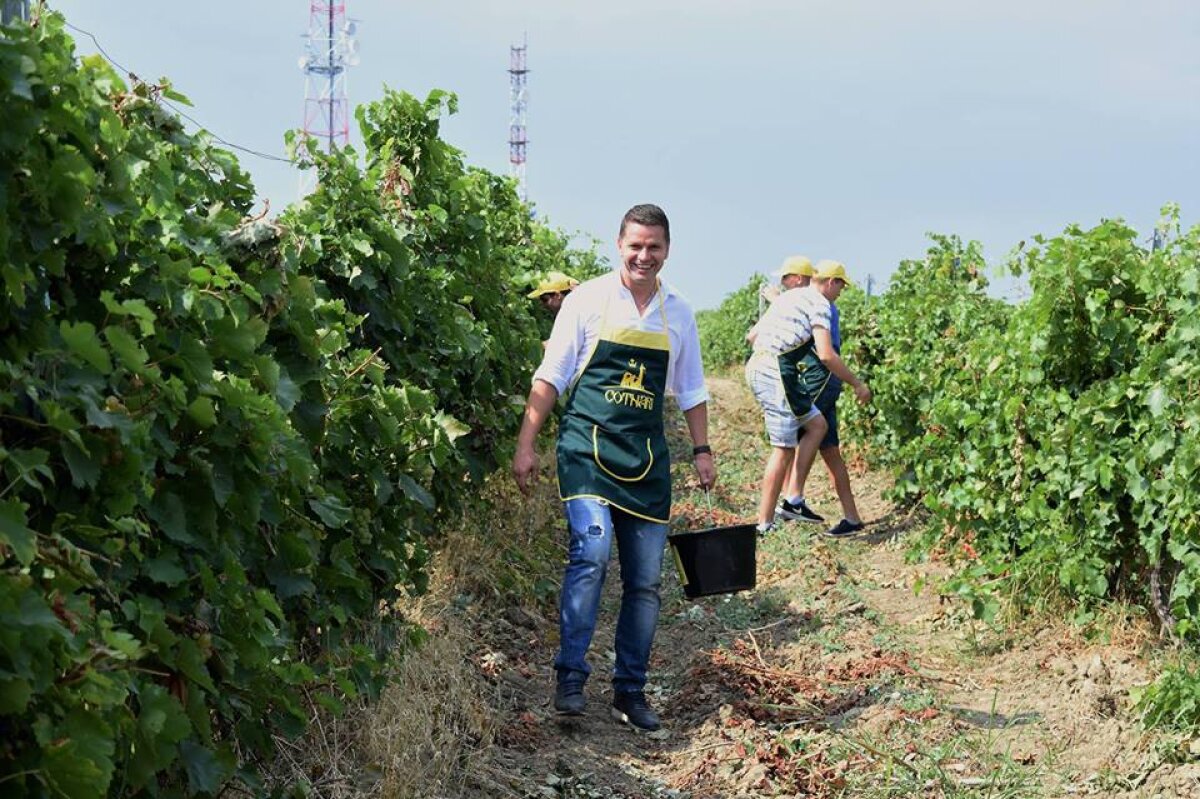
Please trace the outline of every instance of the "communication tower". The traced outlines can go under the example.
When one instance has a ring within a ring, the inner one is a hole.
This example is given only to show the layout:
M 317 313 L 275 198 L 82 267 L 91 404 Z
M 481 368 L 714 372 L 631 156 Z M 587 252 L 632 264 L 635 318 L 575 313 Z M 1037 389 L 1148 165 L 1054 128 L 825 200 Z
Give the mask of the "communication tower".
M 345 146 L 349 141 L 349 106 L 346 88 L 346 69 L 359 63 L 355 21 L 346 19 L 346 3 L 342 0 L 310 0 L 309 27 L 305 39 L 304 53 L 299 60 L 299 65 L 306 77 L 303 133 L 322 141 L 331 152 L 335 146 Z
M 517 188 L 520 199 L 524 202 L 529 201 L 526 180 L 526 149 L 527 145 L 526 116 L 528 98 L 527 91 L 527 41 L 523 41 L 521 46 L 510 46 L 510 92 L 511 110 L 509 134 L 509 149 L 510 171 L 517 182 Z

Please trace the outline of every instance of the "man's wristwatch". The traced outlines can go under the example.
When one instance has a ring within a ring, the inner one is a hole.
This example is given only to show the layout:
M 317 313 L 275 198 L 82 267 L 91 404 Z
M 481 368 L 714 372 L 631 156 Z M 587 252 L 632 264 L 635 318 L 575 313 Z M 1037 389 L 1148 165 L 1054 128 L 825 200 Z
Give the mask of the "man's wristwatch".
M 692 451 L 694 456 L 702 454 L 712 454 L 711 447 L 706 444 L 704 445 L 694 446 Z

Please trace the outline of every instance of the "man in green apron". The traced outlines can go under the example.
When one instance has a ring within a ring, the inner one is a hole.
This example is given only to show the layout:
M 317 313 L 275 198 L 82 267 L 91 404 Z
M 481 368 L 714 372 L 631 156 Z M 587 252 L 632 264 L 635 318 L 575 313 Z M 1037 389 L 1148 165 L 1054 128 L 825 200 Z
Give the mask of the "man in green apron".
M 568 524 L 569 546 L 560 599 L 560 647 L 554 663 L 557 679 L 554 704 L 558 713 L 582 715 L 586 704 L 584 685 L 591 671 L 585 657 L 594 634 L 601 595 L 613 542 L 617 544 L 623 590 L 615 637 L 612 715 L 642 731 L 659 729 L 659 719 L 644 697 L 647 668 L 660 605 L 659 589 L 671 504 L 670 458 L 664 434 L 663 411 L 667 392 L 673 394 L 684 414 L 694 445 L 693 456 L 701 485 L 711 486 L 717 477 L 707 439 L 707 398 L 694 313 L 684 298 L 658 277 L 670 250 L 669 222 L 664 212 L 655 205 L 637 205 L 624 214 L 617 241 L 621 269 L 578 286 L 564 301 L 531 388 L 512 466 L 518 485 L 527 492 L 537 472 L 536 438 L 561 393 L 565 398 L 556 447 L 559 490 Z

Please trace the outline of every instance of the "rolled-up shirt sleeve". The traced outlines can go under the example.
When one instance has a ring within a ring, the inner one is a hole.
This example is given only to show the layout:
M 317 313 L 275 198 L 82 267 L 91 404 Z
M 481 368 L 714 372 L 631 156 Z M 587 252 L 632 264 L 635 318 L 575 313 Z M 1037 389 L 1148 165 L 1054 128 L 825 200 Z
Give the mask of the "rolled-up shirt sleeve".
M 533 381 L 541 380 L 552 385 L 561 397 L 574 377 L 584 338 L 581 331 L 579 302 L 572 302 L 578 298 L 573 295 L 569 295 L 564 301 L 554 323 L 550 337 L 546 344 L 543 360 L 533 374 Z
M 686 411 L 707 401 L 709 397 L 705 382 L 697 327 L 693 316 L 681 331 L 680 341 L 671 389 L 681 410 Z

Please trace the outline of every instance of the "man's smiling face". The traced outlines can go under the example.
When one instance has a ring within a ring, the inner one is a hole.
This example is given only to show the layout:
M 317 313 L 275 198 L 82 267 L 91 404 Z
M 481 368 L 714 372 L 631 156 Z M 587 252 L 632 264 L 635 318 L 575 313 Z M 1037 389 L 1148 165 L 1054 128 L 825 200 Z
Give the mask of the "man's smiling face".
M 664 228 L 657 226 L 648 226 L 633 222 L 629 222 L 618 240 L 618 248 L 622 264 L 621 278 L 624 285 L 632 291 L 652 290 L 656 285 L 656 279 L 668 256 L 669 246 Z

